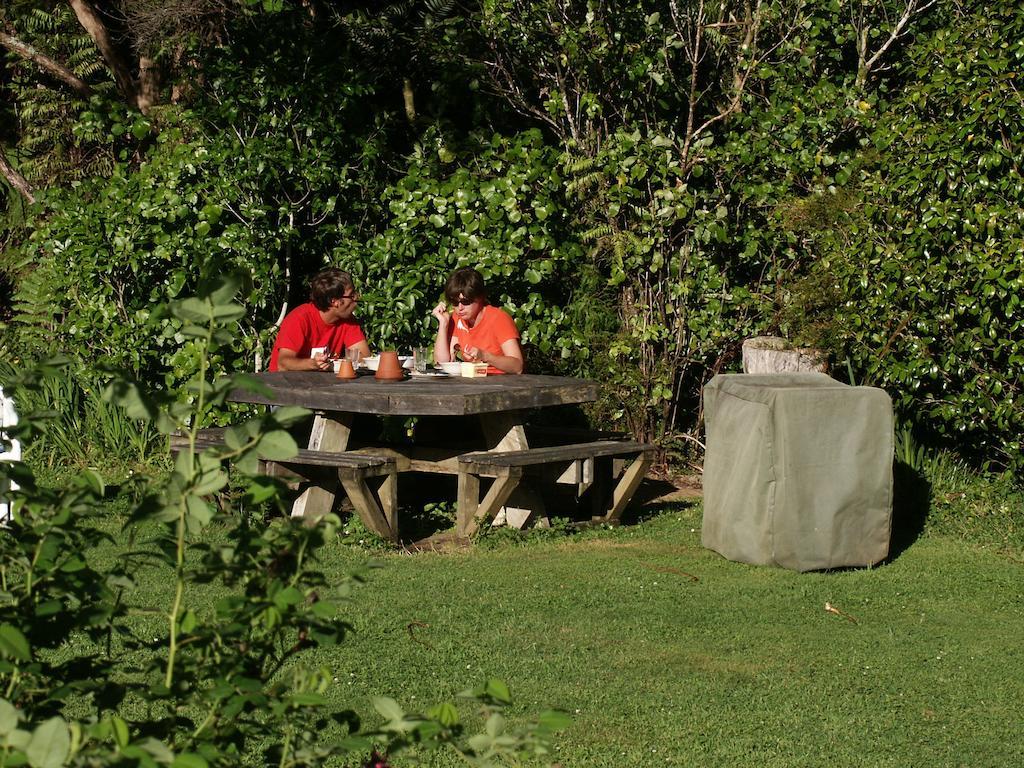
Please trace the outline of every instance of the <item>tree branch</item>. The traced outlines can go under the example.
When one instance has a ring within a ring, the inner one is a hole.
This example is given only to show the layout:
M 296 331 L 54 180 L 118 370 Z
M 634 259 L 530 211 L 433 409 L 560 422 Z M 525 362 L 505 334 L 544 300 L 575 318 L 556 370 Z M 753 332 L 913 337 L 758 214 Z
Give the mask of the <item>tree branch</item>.
M 119 90 L 130 105 L 140 110 L 146 105 L 140 104 L 138 85 L 134 78 L 128 61 L 115 44 L 106 25 L 91 0 L 67 0 L 82 26 L 93 40 L 113 75 Z
M 52 58 L 40 52 L 36 48 L 5 32 L 0 29 L 0 44 L 20 56 L 34 63 L 47 73 L 55 77 L 70 87 L 81 96 L 88 98 L 92 93 L 92 88 L 67 68 Z
M 0 172 L 10 185 L 20 193 L 30 204 L 35 202 L 32 187 L 22 174 L 9 162 L 4 152 L 2 147 L 0 147 Z
M 911 18 L 922 13 L 935 4 L 938 0 L 909 0 L 901 16 L 885 41 L 871 57 L 867 58 L 868 25 L 865 23 L 858 36 L 858 46 L 859 62 L 856 86 L 861 89 L 866 83 L 868 77 L 880 59 L 895 42 L 905 33 L 905 29 Z

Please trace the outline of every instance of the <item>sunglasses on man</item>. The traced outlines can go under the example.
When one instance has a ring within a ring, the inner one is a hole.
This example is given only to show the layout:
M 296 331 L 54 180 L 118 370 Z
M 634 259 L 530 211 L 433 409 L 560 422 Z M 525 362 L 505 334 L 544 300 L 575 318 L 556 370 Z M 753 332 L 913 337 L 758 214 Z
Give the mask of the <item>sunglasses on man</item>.
M 469 299 L 465 297 L 453 300 L 453 304 L 457 304 L 461 306 L 468 306 L 473 304 L 477 299 Z

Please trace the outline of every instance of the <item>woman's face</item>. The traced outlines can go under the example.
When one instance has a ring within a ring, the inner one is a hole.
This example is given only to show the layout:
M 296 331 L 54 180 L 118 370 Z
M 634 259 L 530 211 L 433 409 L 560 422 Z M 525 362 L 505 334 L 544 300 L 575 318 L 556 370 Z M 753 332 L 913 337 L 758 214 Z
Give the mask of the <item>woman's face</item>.
M 484 298 L 478 298 L 474 300 L 465 298 L 464 294 L 460 293 L 458 298 L 454 303 L 453 308 L 456 315 L 467 326 L 472 328 L 484 306 Z

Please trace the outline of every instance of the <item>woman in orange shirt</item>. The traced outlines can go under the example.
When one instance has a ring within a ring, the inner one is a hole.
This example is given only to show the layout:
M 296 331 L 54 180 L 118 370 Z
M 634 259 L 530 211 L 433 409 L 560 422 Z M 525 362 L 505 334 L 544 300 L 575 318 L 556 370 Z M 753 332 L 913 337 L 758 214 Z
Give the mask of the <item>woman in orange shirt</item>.
M 503 310 L 487 303 L 487 294 L 482 275 L 476 270 L 468 267 L 456 270 L 448 279 L 445 286 L 446 302 L 439 303 L 431 313 L 439 322 L 434 354 L 436 362 L 452 362 L 458 347 L 464 360 L 488 363 L 488 373 L 502 373 L 521 374 L 525 369 L 518 331 L 512 318 Z M 453 306 L 449 311 L 448 302 Z

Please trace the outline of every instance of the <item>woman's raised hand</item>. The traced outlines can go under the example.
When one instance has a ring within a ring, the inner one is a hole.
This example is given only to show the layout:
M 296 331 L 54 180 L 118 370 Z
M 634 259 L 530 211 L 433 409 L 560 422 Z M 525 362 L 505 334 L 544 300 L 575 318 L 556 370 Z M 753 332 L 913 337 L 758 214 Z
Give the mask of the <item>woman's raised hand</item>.
M 451 316 L 448 310 L 447 304 L 445 302 L 441 302 L 436 306 L 435 306 L 431 313 L 439 322 L 442 327 L 446 326 L 450 322 Z

